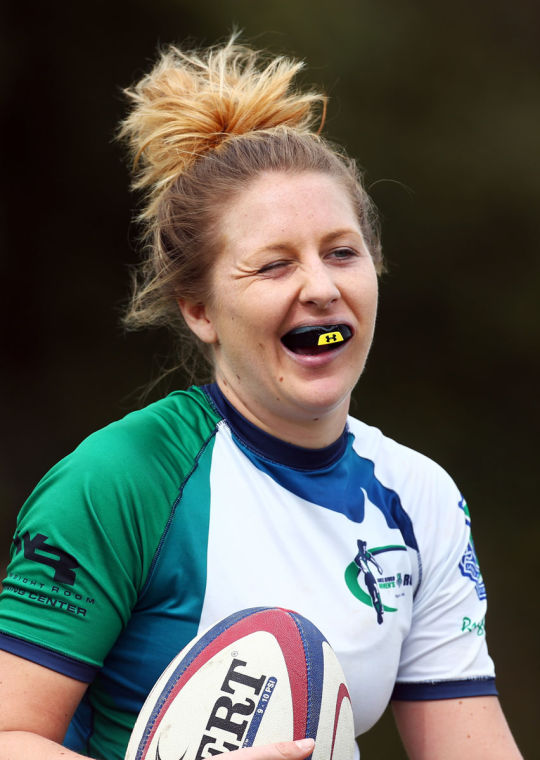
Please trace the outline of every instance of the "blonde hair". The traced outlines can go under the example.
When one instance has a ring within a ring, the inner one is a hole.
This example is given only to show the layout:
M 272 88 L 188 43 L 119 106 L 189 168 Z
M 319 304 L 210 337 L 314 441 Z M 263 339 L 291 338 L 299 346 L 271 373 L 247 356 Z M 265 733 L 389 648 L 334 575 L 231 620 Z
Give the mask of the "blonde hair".
M 266 171 L 321 172 L 337 178 L 350 194 L 363 232 L 378 269 L 383 265 L 373 206 L 364 190 L 356 163 L 324 139 L 314 127 L 324 122 L 327 98 L 320 92 L 295 90 L 292 82 L 304 63 L 281 56 L 273 58 L 237 43 L 235 34 L 225 45 L 188 53 L 173 46 L 162 52 L 153 70 L 125 92 L 131 102 L 131 111 L 120 126 L 118 137 L 127 142 L 133 161 L 133 188 L 144 192 L 145 198 L 139 219 L 143 225 L 146 255 L 134 284 L 132 299 L 123 321 L 130 328 L 166 324 L 178 334 L 184 347 L 194 338 L 183 322 L 177 303 L 180 296 L 203 302 L 210 296 L 209 285 L 212 263 L 219 249 L 219 224 L 221 211 L 255 178 Z

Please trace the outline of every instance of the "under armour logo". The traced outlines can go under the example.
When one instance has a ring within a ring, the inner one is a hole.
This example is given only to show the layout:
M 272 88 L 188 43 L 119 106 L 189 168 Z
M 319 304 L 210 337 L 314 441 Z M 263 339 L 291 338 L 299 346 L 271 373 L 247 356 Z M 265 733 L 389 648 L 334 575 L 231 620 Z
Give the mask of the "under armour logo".
M 338 331 L 333 331 L 335 332 L 330 332 L 320 335 L 318 342 L 318 345 L 323 345 L 328 344 L 334 342 L 340 342 L 344 340 L 342 334 Z

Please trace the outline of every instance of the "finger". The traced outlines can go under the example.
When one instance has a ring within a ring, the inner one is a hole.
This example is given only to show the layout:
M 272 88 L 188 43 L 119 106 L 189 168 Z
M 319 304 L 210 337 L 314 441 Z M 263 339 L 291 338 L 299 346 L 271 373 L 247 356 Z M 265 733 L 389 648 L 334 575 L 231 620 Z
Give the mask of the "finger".
M 247 748 L 235 751 L 233 755 L 238 756 L 238 760 L 303 760 L 313 751 L 315 743 L 313 739 L 308 738 L 300 740 L 285 742 L 280 742 L 268 745 Z

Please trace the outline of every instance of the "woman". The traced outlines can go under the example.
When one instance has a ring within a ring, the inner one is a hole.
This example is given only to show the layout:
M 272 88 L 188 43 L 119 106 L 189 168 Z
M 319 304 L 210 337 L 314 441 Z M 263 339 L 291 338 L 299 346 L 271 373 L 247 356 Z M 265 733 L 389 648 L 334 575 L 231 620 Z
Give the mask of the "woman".
M 21 511 L 0 608 L 2 758 L 121 758 L 136 714 L 155 679 L 180 648 L 201 629 L 236 610 L 261 604 L 294 608 L 322 628 L 340 657 L 349 683 L 358 734 L 370 729 L 391 698 L 398 727 L 410 758 L 520 758 L 497 701 L 493 667 L 483 638 L 461 629 L 464 618 L 481 623 L 485 613 L 485 592 L 473 550 L 467 506 L 453 482 L 436 464 L 347 415 L 351 393 L 364 368 L 374 332 L 381 253 L 370 205 L 353 163 L 311 130 L 316 107 L 325 104 L 321 94 L 294 92 L 290 83 L 300 65 L 280 58 L 262 64 L 259 55 L 232 42 L 198 56 L 171 49 L 130 93 L 133 107 L 120 132 L 130 143 L 136 166 L 135 186 L 148 192 L 142 216 L 148 231 L 148 257 L 126 321 L 132 326 L 164 323 L 195 339 L 212 366 L 215 383 L 171 395 L 92 435 L 43 479 Z M 247 760 L 306 757 L 313 747 L 310 741 L 241 751 Z

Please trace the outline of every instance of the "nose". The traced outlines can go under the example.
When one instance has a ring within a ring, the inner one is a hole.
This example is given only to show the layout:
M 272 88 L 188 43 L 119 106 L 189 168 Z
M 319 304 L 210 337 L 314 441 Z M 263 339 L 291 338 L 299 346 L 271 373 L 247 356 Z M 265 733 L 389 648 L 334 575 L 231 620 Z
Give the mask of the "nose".
M 334 279 L 331 269 L 317 256 L 315 260 L 304 266 L 302 270 L 302 282 L 299 299 L 302 303 L 307 305 L 311 304 L 316 306 L 321 309 L 327 308 L 341 297 L 340 291 Z

